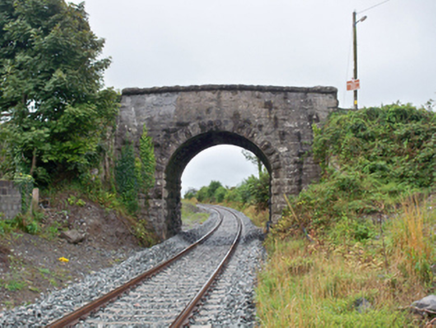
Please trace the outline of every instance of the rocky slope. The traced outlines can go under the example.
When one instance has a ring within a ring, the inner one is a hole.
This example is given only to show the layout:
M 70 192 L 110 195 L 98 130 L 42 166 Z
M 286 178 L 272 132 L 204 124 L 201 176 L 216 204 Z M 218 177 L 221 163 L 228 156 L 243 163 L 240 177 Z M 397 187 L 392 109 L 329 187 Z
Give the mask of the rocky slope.
M 132 235 L 128 221 L 113 210 L 104 209 L 88 200 L 75 201 L 73 205 L 67 201 L 72 197 L 68 195 L 60 195 L 53 205 L 46 201 L 41 208 L 40 232 L 32 235 L 19 230 L 12 232 L 0 234 L 0 311 L 34 301 L 40 294 L 52 290 L 59 289 L 74 281 L 78 281 L 86 275 L 124 260 L 141 248 L 137 239 Z M 67 241 L 61 232 L 75 231 L 84 238 L 81 242 Z

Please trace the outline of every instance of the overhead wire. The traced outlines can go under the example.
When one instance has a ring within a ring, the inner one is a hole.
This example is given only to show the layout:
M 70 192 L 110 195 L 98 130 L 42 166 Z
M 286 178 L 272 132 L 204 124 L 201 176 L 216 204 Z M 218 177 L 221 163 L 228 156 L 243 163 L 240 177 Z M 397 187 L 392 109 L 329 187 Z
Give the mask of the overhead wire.
M 382 2 L 372 6 L 359 12 L 356 13 L 359 14 L 360 14 L 364 12 L 369 11 L 369 10 L 379 6 L 391 0 L 386 0 Z
M 357 12 L 357 14 L 360 14 L 370 10 L 381 5 L 390 1 L 391 0 L 386 0 L 382 2 L 374 5 L 361 11 Z M 351 52 L 351 48 L 349 45 L 348 49 L 349 47 L 348 55 L 346 73 L 346 80 L 348 80 L 350 65 L 350 58 Z M 347 93 L 345 91 L 343 98 L 343 103 L 345 104 L 346 97 Z M 349 43 L 351 44 L 352 42 L 352 35 Z
M 346 74 L 345 81 L 348 81 L 349 77 L 350 63 L 351 52 L 352 46 L 352 41 L 353 35 L 351 32 L 350 36 L 348 50 L 348 55 L 346 69 Z M 343 104 L 345 104 L 346 100 L 347 93 L 345 92 L 344 91 L 343 98 Z

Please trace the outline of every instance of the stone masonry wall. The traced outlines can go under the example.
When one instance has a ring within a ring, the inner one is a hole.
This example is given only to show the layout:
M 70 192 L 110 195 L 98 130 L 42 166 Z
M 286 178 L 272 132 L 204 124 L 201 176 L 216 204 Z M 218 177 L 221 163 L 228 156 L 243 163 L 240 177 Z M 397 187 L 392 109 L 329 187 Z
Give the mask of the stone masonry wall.
M 277 223 L 286 205 L 285 197 L 299 192 L 318 177 L 321 170 L 310 154 L 313 137 L 312 125 L 323 121 L 329 113 L 337 109 L 337 89 L 330 87 L 301 88 L 291 87 L 229 85 L 205 85 L 185 87 L 167 87 L 147 89 L 123 89 L 121 108 L 118 120 L 115 144 L 115 149 L 118 154 L 128 138 L 138 148 L 144 124 L 153 140 L 156 161 L 155 184 L 148 197 L 148 212 L 143 215 L 164 240 L 180 231 L 181 223 L 180 209 L 181 205 L 181 177 L 186 166 L 198 153 L 212 146 L 223 144 L 235 145 L 251 151 L 264 163 L 270 174 L 270 217 L 272 224 Z
M 17 187 L 16 188 L 13 181 L 0 180 L 0 213 L 4 213 L 0 217 L 2 219 L 11 219 L 21 212 L 21 195 Z

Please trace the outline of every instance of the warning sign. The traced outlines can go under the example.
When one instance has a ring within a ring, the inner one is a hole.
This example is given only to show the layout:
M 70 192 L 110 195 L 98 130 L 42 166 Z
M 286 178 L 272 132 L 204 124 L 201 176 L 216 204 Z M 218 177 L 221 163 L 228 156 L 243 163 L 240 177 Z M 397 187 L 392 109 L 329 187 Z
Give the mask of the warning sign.
M 360 89 L 360 80 L 358 79 L 354 80 L 354 79 L 350 81 L 347 81 L 347 91 L 351 91 Z

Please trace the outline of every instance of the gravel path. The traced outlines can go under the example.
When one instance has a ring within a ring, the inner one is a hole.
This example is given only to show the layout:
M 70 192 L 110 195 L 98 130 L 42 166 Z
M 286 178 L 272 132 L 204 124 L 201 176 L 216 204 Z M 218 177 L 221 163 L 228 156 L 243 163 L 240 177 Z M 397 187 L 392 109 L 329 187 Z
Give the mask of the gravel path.
M 212 212 L 210 218 L 200 227 L 179 234 L 162 243 L 151 248 L 138 252 L 127 260 L 116 266 L 85 277 L 82 282 L 73 284 L 67 288 L 42 297 L 37 303 L 0 313 L 0 327 L 38 327 L 46 325 L 70 311 L 78 308 L 126 282 L 146 270 L 177 253 L 211 229 L 217 220 L 217 215 Z M 255 325 L 255 310 L 253 302 L 253 289 L 255 281 L 255 272 L 265 254 L 261 243 L 262 233 L 258 228 L 254 227 L 249 219 L 242 215 L 244 227 L 241 242 L 223 274 L 220 281 L 206 299 L 197 319 L 193 319 L 196 324 L 211 324 L 215 327 L 227 327 L 231 326 L 250 327 Z M 149 325 L 134 325 L 141 328 Z M 222 236 L 221 240 L 225 242 L 226 236 Z M 222 305 L 218 310 L 217 304 Z

